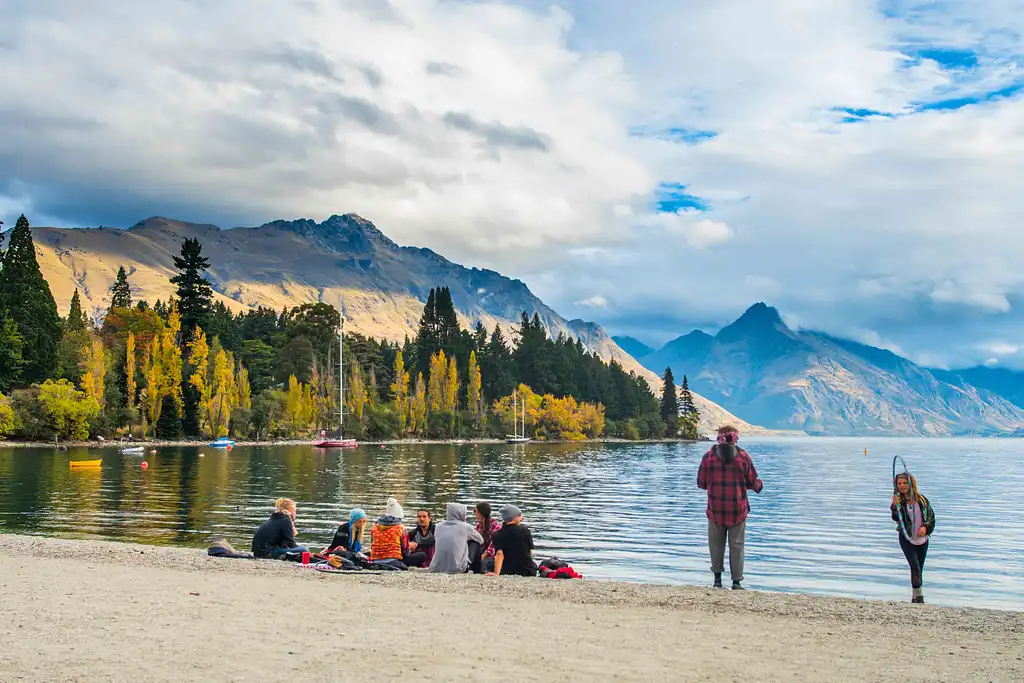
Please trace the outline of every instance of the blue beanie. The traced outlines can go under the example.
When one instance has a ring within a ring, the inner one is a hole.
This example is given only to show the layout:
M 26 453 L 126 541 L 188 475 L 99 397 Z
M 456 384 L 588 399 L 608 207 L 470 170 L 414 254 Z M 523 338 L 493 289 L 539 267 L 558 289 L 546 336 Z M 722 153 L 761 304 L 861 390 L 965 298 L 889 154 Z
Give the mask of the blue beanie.
M 355 508 L 351 510 L 349 517 L 349 523 L 353 524 L 358 521 L 367 517 L 365 511 L 360 508 Z

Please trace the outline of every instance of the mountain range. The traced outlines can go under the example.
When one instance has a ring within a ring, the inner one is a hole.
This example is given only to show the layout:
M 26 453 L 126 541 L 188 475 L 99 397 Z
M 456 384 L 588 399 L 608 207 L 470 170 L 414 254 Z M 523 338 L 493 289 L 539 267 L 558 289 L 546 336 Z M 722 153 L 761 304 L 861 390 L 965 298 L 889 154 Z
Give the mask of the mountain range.
M 320 223 L 308 219 L 275 221 L 256 227 L 221 228 L 158 217 L 146 219 L 128 229 L 32 227 L 37 257 L 61 312 L 67 311 L 75 288 L 79 290 L 83 307 L 99 319 L 109 306 L 110 290 L 120 266 L 126 267 L 134 299 L 167 300 L 174 291 L 169 279 L 175 272 L 172 261 L 185 237 L 198 238 L 211 265 L 207 273 L 218 299 L 237 312 L 260 305 L 278 309 L 319 301 L 335 304 L 344 292 L 346 328 L 368 336 L 398 341 L 415 335 L 426 297 L 431 287 L 449 286 L 461 323 L 468 328 L 482 322 L 489 330 L 500 324 L 508 334 L 518 325 L 522 311 L 540 317 L 549 334 L 575 338 L 606 361 L 613 360 L 644 377 L 658 394 L 661 380 L 615 343 L 597 323 L 565 319 L 533 294 L 524 283 L 493 271 L 461 266 L 428 249 L 397 245 L 369 221 L 353 214 L 332 216 Z M 746 433 L 768 433 L 697 395 L 695 400 L 702 413 L 701 431 L 708 434 L 724 422 L 736 422 Z
M 964 371 L 943 371 L 926 369 L 892 352 L 814 331 L 794 331 L 787 326 L 776 309 L 759 302 L 713 336 L 697 329 L 639 357 L 640 362 L 656 373 L 671 367 L 678 384 L 685 374 L 692 390 L 751 421 L 770 428 L 800 430 L 810 434 L 835 435 L 903 435 L 907 436 L 1010 435 L 1024 428 L 1024 409 L 1021 395 L 1024 373 L 998 372 L 983 367 Z M 619 338 L 620 345 L 636 350 L 644 346 L 635 339 Z

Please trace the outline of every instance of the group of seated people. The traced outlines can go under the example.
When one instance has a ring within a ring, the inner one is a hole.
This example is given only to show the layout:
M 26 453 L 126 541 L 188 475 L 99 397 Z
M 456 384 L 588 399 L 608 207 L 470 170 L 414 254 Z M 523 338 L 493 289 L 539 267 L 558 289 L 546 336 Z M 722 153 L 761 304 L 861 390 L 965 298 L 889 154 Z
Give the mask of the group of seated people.
M 367 516 L 361 508 L 351 510 L 348 521 L 339 526 L 331 543 L 321 554 L 352 553 L 364 558 L 364 539 L 369 540 L 368 562 L 398 568 L 428 568 L 431 572 L 457 574 L 470 572 L 489 575 L 537 576 L 538 568 L 533 558 L 534 542 L 529 528 L 523 524 L 521 510 L 513 505 L 504 505 L 499 512 L 502 522 L 492 518 L 491 506 L 485 502 L 478 503 L 474 508 L 475 526 L 468 523 L 468 507 L 458 503 L 447 503 L 445 520 L 435 524 L 430 511 L 418 510 L 416 526 L 407 530 L 403 524 L 404 510 L 395 498 L 389 498 L 384 513 L 371 527 L 366 538 Z M 310 551 L 297 543 L 295 522 L 297 507 L 292 499 L 282 498 L 275 501 L 275 512 L 257 529 L 252 542 L 252 553 L 258 558 L 289 559 Z

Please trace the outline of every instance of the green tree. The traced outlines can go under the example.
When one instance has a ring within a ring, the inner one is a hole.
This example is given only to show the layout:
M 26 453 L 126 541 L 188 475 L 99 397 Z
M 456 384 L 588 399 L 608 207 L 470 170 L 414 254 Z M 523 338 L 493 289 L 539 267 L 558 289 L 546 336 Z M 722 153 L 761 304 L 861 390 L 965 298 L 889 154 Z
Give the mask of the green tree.
M 123 266 L 120 266 L 115 281 L 111 288 L 111 298 L 110 309 L 121 308 L 126 309 L 131 308 L 131 291 L 126 272 Z
M 660 405 L 660 415 L 667 428 L 667 434 L 671 437 L 676 435 L 679 429 L 679 405 L 675 383 L 671 368 L 667 367 L 663 377 L 663 384 L 662 395 Z
M 48 425 L 58 437 L 66 439 L 84 439 L 89 437 L 89 421 L 99 415 L 100 407 L 95 398 L 87 396 L 85 392 L 77 390 L 73 384 L 63 378 L 57 381 L 47 380 L 39 387 L 38 400 L 42 406 Z
M 177 306 L 181 321 L 182 339 L 191 339 L 196 326 L 204 324 L 211 310 L 213 289 L 211 285 L 204 275 L 210 264 L 209 260 L 202 256 L 202 246 L 198 239 L 186 238 L 181 244 L 180 256 L 174 257 L 173 262 L 179 272 L 169 281 L 177 286 Z
M 682 434 L 684 438 L 691 439 L 697 439 L 699 436 L 699 431 L 700 415 L 688 386 L 688 379 L 685 374 L 683 380 L 680 390 L 680 405 Z
M 0 310 L 5 310 L 8 316 L 14 320 L 23 341 L 22 354 L 24 363 L 20 380 L 26 383 L 40 382 L 56 373 L 57 349 L 61 336 L 61 328 L 55 302 L 49 287 L 39 268 L 28 219 L 22 214 L 11 232 L 7 251 L 3 255 L 0 277 Z
M 89 330 L 92 326 L 92 321 L 86 317 L 82 310 L 79 292 L 76 287 L 72 298 L 67 319 L 63 323 L 62 337 L 58 347 L 57 364 L 57 375 L 76 384 L 81 381 L 81 363 L 83 350 L 90 342 Z
M 0 437 L 5 437 L 13 433 L 16 425 L 15 418 L 15 413 L 10 400 L 0 392 Z
M 22 352 L 24 343 L 15 321 L 6 315 L 5 311 L 0 307 L 0 392 L 8 391 L 19 382 L 24 363 Z

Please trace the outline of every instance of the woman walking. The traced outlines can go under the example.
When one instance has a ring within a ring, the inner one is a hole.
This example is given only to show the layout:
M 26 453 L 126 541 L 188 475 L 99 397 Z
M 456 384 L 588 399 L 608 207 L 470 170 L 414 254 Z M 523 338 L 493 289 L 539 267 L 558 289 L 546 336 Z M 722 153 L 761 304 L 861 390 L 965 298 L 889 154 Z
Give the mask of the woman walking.
M 929 538 L 935 527 L 935 516 L 927 498 L 919 493 L 915 478 L 910 473 L 900 473 L 894 477 L 894 493 L 890 507 L 892 520 L 898 523 L 900 532 L 899 541 L 911 571 L 912 603 L 924 603 L 923 590 L 923 570 L 928 548 Z

